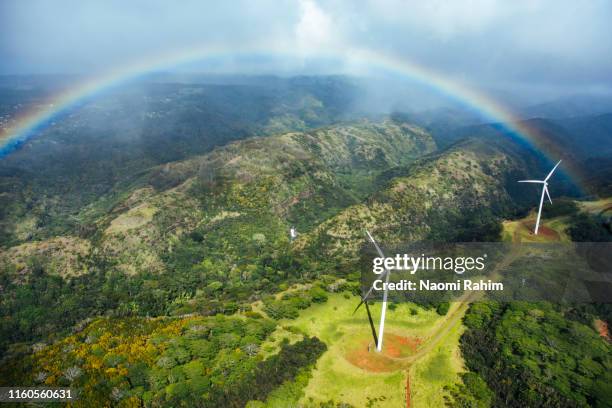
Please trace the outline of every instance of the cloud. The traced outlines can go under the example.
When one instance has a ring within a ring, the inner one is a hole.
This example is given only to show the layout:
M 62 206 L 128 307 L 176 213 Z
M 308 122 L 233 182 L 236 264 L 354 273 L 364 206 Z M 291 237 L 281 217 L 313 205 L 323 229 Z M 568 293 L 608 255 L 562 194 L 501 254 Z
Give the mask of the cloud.
M 514 2 L 502 2 L 491 0 L 446 1 L 442 0 L 418 1 L 383 0 L 381 1 L 369 1 L 369 9 L 374 17 L 378 17 L 382 21 L 395 24 L 404 24 L 416 27 L 438 37 L 445 38 L 464 33 L 478 31 L 492 24 L 502 16 L 508 12 L 508 5 Z
M 612 76 L 612 2 L 601 0 L 582 2 L 571 0 L 469 0 L 458 1 L 428 0 L 326 0 L 237 0 L 225 2 L 146 0 L 93 2 L 72 0 L 0 0 L 0 73 L 61 72 L 82 72 L 101 71 L 196 45 L 221 44 L 229 50 L 251 44 L 273 51 L 284 49 L 299 53 L 305 60 L 293 65 L 274 58 L 269 70 L 293 68 L 309 72 L 321 72 L 328 68 L 334 73 L 352 68 L 350 63 L 324 64 L 316 61 L 318 55 L 357 48 L 381 49 L 465 82 L 488 87 L 521 85 L 524 90 L 530 85 L 567 87 L 573 84 L 581 86 L 611 86 Z
M 296 39 L 299 50 L 305 53 L 311 53 L 321 49 L 331 46 L 333 41 L 332 22 L 331 17 L 327 14 L 312 0 L 299 0 L 299 8 L 301 13 L 300 18 L 296 25 L 295 32 Z

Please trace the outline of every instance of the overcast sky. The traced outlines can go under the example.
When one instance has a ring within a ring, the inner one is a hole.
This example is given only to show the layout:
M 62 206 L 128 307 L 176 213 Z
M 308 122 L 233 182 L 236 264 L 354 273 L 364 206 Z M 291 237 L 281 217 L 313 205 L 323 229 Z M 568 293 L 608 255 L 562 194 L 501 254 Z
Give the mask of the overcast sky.
M 540 0 L 402 1 L 398 0 L 346 1 L 339 0 L 325 1 L 237 0 L 208 2 L 200 0 L 163 1 L 157 0 L 0 0 L 0 73 L 96 73 L 176 50 L 212 44 L 229 48 L 251 45 L 270 50 L 291 49 L 303 57 L 302 65 L 289 64 L 279 59 L 271 60 L 266 68 L 271 72 L 293 69 L 328 71 L 335 74 L 350 70 L 350 65 L 317 63 L 318 52 L 356 48 L 383 49 L 387 52 L 404 57 L 449 76 L 487 87 L 520 89 L 577 88 L 588 90 L 608 89 L 612 82 L 612 1 Z M 239 65 L 248 74 L 248 63 Z

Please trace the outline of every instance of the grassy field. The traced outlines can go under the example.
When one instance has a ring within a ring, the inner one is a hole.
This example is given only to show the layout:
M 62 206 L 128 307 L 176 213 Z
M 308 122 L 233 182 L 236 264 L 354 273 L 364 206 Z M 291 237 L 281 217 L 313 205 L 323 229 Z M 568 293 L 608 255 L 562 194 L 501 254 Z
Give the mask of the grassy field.
M 265 353 L 275 354 L 284 338 L 291 342 L 299 341 L 303 335 L 316 336 L 327 344 L 328 350 L 319 360 L 311 374 L 299 377 L 294 383 L 285 384 L 269 398 L 265 406 L 270 407 L 282 406 L 281 401 L 287 406 L 314 406 L 326 401 L 345 402 L 357 407 L 406 407 L 406 387 L 409 379 L 410 407 L 444 407 L 445 386 L 459 382 L 458 374 L 464 370 L 459 347 L 459 340 L 464 328 L 460 322 L 472 298 L 466 298 L 452 304 L 446 316 L 439 316 L 434 310 L 426 310 L 413 304 L 399 304 L 395 310 L 388 310 L 383 353 L 376 353 L 364 307 L 352 314 L 360 298 L 343 293 L 331 295 L 327 303 L 314 305 L 302 311 L 297 319 L 281 321 L 278 329 L 263 348 Z M 564 216 L 542 220 L 538 236 L 533 234 L 536 213 L 532 213 L 523 219 L 503 222 L 503 240 L 507 242 L 570 242 L 566 232 L 568 217 Z M 578 203 L 585 210 L 599 213 L 609 210 L 612 200 L 602 200 L 595 203 Z M 371 307 L 377 330 L 381 304 L 375 303 Z M 254 309 L 262 312 L 260 305 L 255 305 Z
M 453 304 L 447 315 L 442 317 L 432 310 L 426 310 L 412 304 L 399 304 L 395 310 L 388 310 L 383 353 L 375 352 L 365 308 L 352 313 L 359 301 L 359 297 L 342 294 L 332 294 L 326 303 L 312 306 L 302 312 L 296 320 L 281 321 L 280 327 L 272 336 L 273 340 L 263 347 L 275 348 L 284 336 L 291 342 L 296 341 L 300 333 L 318 337 L 328 345 L 328 350 L 317 363 L 299 401 L 285 401 L 286 406 L 303 406 L 326 401 L 346 402 L 358 407 L 395 407 L 406 406 L 406 386 L 407 376 L 410 372 L 412 406 L 443 406 L 443 386 L 455 383 L 462 366 L 458 343 L 462 327 L 460 322 L 467 305 L 459 303 Z M 371 310 L 377 324 L 380 313 L 380 304 L 372 304 Z M 277 401 L 270 397 L 267 406 L 277 406 Z M 293 384 L 285 384 L 285 390 L 290 390 Z M 302 377 L 299 382 L 305 383 Z
M 461 324 L 455 324 L 450 329 L 448 333 L 443 337 L 441 341 L 434 346 L 432 351 L 426 354 L 412 366 L 410 370 L 411 402 L 411 407 L 439 407 L 444 406 L 444 394 L 442 391 L 445 385 L 456 383 L 459 379 L 457 374 L 463 371 L 463 362 L 458 345 L 459 339 L 464 329 Z

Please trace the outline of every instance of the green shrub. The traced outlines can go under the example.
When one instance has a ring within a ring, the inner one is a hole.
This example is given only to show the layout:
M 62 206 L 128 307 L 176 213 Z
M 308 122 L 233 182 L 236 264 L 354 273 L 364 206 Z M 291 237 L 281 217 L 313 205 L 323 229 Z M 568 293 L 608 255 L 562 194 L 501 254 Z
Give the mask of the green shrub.
M 327 301 L 328 300 L 328 296 L 327 294 L 322 288 L 318 287 L 312 287 L 314 288 L 310 289 L 309 294 L 311 297 L 313 302 L 316 303 L 323 303 Z
M 437 306 L 436 311 L 437 313 L 442 316 L 446 315 L 450 307 L 450 303 L 448 302 L 442 302 Z

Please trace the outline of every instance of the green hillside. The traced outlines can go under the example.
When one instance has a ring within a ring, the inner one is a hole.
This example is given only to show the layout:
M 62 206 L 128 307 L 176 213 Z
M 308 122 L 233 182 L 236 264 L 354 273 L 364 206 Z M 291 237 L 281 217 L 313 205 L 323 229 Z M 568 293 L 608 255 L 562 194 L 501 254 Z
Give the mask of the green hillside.
M 436 148 L 428 135 L 416 127 L 387 120 L 379 123 L 366 122 L 327 128 L 305 133 L 292 133 L 234 143 L 205 155 L 156 167 L 146 177 L 148 186 L 125 190 L 110 203 L 105 198 L 83 209 L 75 217 L 83 232 L 81 237 L 69 236 L 34 242 L 6 249 L 0 253 L 4 281 L 8 288 L 21 287 L 20 295 L 4 298 L 3 344 L 53 333 L 58 334 L 79 319 L 102 313 L 173 314 L 196 311 L 205 314 L 234 310 L 257 293 L 274 291 L 278 286 L 312 274 L 314 267 L 299 265 L 291 253 L 288 232 L 292 224 L 302 233 L 364 197 L 376 188 L 377 176 L 390 168 L 408 163 Z M 62 317 L 40 327 L 35 323 L 51 316 Z
M 391 177 L 373 194 L 361 203 L 349 207 L 337 215 L 324 222 L 297 243 L 298 247 L 303 247 L 305 251 L 325 251 L 326 255 L 334 257 L 340 262 L 354 260 L 359 246 L 363 243 L 364 229 L 368 229 L 383 242 L 390 244 L 423 240 L 445 241 L 456 240 L 472 241 L 476 236 L 481 240 L 496 240 L 499 233 L 496 217 L 511 209 L 512 201 L 505 187 L 511 175 L 518 171 L 524 163 L 502 145 L 492 144 L 473 139 L 458 144 L 440 153 L 435 154 L 390 173 Z
M 379 121 L 359 121 L 238 141 L 190 158 L 154 166 L 138 175 L 138 182 L 118 185 L 71 216 L 78 233 L 53 236 L 54 228 L 38 221 L 18 224 L 25 232 L 35 224 L 42 239 L 18 243 L 0 251 L 0 284 L 6 295 L 0 301 L 0 345 L 3 355 L 0 384 L 70 385 L 84 392 L 81 406 L 91 406 L 111 398 L 120 406 L 207 403 L 216 406 L 277 406 L 280 400 L 316 407 L 346 403 L 392 406 L 410 396 L 415 404 L 462 404 L 480 398 L 486 406 L 512 392 L 518 405 L 534 395 L 516 396 L 516 390 L 548 372 L 520 371 L 527 379 L 513 387 L 500 387 L 496 375 L 481 371 L 480 354 L 497 345 L 475 323 L 485 308 L 468 307 L 469 301 L 440 308 L 413 305 L 394 307 L 397 322 L 390 325 L 389 349 L 381 356 L 365 354 L 369 331 L 363 316 L 344 316 L 354 308 L 359 290 L 355 273 L 366 227 L 385 245 L 413 241 L 495 241 L 502 238 L 501 220 L 521 209 L 514 180 L 532 170 L 535 160 L 509 141 L 496 141 L 468 138 L 439 151 L 429 133 L 409 123 L 387 118 Z M 596 374 L 609 364 L 601 356 L 606 350 L 587 321 L 599 312 L 577 310 L 587 320 L 551 328 L 552 337 L 570 328 L 576 333 L 588 332 L 596 351 L 586 356 Z M 565 376 L 543 387 L 555 401 L 584 401 L 589 391 L 567 392 Z M 517 327 L 515 335 L 495 338 L 500 345 L 526 336 L 531 327 Z M 591 374 L 574 377 L 599 388 L 592 395 L 606 395 Z M 518 364 L 522 357 L 511 350 L 505 354 L 504 364 Z M 544 318 L 556 319 L 562 311 L 541 307 Z M 465 347 L 472 335 L 483 339 L 474 350 Z M 352 385 L 337 378 L 347 375 L 364 378 Z M 489 327 L 507 327 L 503 313 Z M 299 237 L 291 242 L 288 229 L 296 226 Z M 389 385 L 388 393 L 375 391 L 371 385 Z M 544 224 L 550 229 L 560 225 L 552 218 Z M 406 382 L 413 384 L 409 395 L 405 393 Z
M 165 82 L 148 81 L 125 84 L 69 108 L 21 148 L 0 160 L 0 246 L 10 246 L 24 241 L 39 240 L 59 235 L 82 233 L 82 222 L 76 215 L 86 206 L 105 198 L 109 207 L 125 199 L 121 194 L 138 186 L 143 188 L 147 183 L 143 179 L 152 167 L 204 154 L 219 146 L 251 137 L 312 129 L 352 118 L 352 103 L 361 90 L 350 78 L 321 76 L 304 78 L 253 78 L 249 80 L 238 78 L 200 78 L 192 82 L 184 82 L 175 78 L 165 78 Z M 4 82 L 0 96 L 0 115 L 11 115 L 15 108 L 45 103 L 47 86 L 35 83 L 24 86 Z M 6 136 L 0 130 L 0 141 Z

